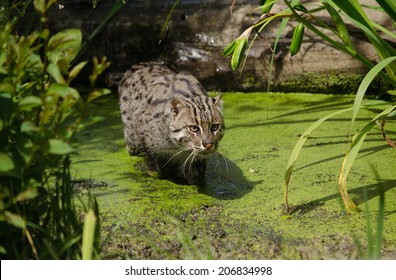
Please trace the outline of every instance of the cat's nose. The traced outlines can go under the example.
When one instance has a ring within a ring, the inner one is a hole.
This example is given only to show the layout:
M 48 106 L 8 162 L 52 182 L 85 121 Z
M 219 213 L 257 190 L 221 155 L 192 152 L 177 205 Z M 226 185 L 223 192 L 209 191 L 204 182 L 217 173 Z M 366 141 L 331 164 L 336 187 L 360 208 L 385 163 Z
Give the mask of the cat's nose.
M 211 150 L 213 147 L 213 143 L 203 143 L 204 146 L 207 151 Z

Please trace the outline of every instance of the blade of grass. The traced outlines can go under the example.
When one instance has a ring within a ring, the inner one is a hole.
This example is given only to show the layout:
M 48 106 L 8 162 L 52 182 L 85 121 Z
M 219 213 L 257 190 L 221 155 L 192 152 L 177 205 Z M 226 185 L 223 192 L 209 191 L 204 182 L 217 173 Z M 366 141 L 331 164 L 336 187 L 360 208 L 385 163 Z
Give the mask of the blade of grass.
M 329 4 L 324 1 L 322 1 L 322 2 L 324 6 L 336 25 L 339 35 L 346 46 L 354 50 L 355 49 L 354 47 L 347 28 L 342 18 L 336 9 L 335 9 Z
M 294 148 L 289 158 L 285 174 L 283 191 L 284 197 L 284 202 L 287 214 L 290 210 L 288 202 L 288 188 L 293 170 L 295 164 L 302 148 L 305 142 L 313 131 L 318 127 L 325 121 L 335 116 L 352 110 L 352 108 L 347 108 L 332 113 L 320 119 L 314 123 L 301 135 Z
M 286 27 L 282 27 L 283 23 L 284 20 L 290 18 L 291 14 L 287 13 L 284 13 L 284 11 L 282 11 L 277 14 L 271 15 L 267 17 L 266 17 L 253 25 L 247 29 L 246 29 L 244 33 L 248 31 L 250 29 L 249 35 L 252 30 L 259 27 L 259 28 L 254 36 L 246 51 L 246 53 L 250 53 L 250 49 L 257 38 L 257 37 L 261 37 L 260 32 L 269 24 L 275 19 L 279 18 L 283 18 L 280 29 L 278 29 L 278 34 L 279 38 L 276 39 L 275 44 L 277 44 L 279 40 L 281 33 L 284 31 L 282 30 Z M 268 83 L 270 83 L 271 73 L 273 62 L 271 62 L 270 69 L 269 78 Z M 242 67 L 243 68 L 247 60 L 248 56 L 246 54 L 245 56 Z M 274 57 L 276 52 L 275 53 L 275 49 L 271 49 L 272 53 L 272 57 Z M 239 38 L 237 40 L 243 36 L 243 34 L 241 34 Z M 268 93 L 269 89 L 267 86 L 267 91 Z M 245 36 L 247 39 L 248 37 Z
M 328 2 L 336 4 L 337 7 L 353 18 L 362 23 L 363 23 L 367 24 L 369 21 L 367 16 L 362 7 L 359 3 L 358 0 L 328 0 Z
M 338 183 L 338 187 L 343 200 L 345 206 L 348 211 L 357 210 L 357 206 L 353 202 L 349 196 L 346 187 L 346 180 L 350 170 L 364 141 L 367 134 L 376 124 L 377 120 L 383 119 L 387 117 L 392 111 L 396 109 L 396 105 L 395 105 L 388 108 L 379 114 L 373 119 L 368 123 L 366 125 L 359 133 L 354 136 L 352 140 L 351 145 L 344 158 L 342 165 Z
M 82 244 L 82 259 L 84 260 L 88 260 L 92 258 L 92 256 L 94 248 L 95 226 L 96 226 L 96 217 L 94 212 L 91 208 L 87 214 L 85 218 L 83 233 Z
M 350 21 L 351 21 L 364 32 L 366 36 L 369 40 L 376 50 L 381 59 L 384 59 L 388 57 L 396 55 L 396 49 L 391 46 L 388 42 L 381 38 L 375 30 L 375 29 L 372 25 L 370 20 L 368 24 L 362 23 L 351 17 L 347 15 L 346 15 Z
M 317 28 L 308 20 L 301 16 L 295 11 L 287 0 L 284 0 L 285 4 L 291 9 L 295 17 L 298 21 L 303 23 L 304 25 L 318 36 L 335 48 L 350 55 L 358 60 L 362 63 L 369 68 L 371 68 L 375 65 L 372 62 L 362 55 L 350 48 L 348 48 L 342 44 L 334 40 L 325 34 Z M 381 73 L 383 78 L 390 82 L 391 83 L 396 83 L 395 81 L 386 75 L 382 73 Z M 333 3 L 330 0 L 329 3 Z
M 379 188 L 379 207 L 377 221 L 376 240 L 375 246 L 376 250 L 376 259 L 380 259 L 381 257 L 381 246 L 383 237 L 384 219 L 385 201 L 385 197 L 384 190 L 382 185 L 380 185 Z
M 346 16 L 357 26 L 362 29 L 365 34 L 375 48 L 381 59 L 384 59 L 391 56 L 396 55 L 396 51 L 392 46 L 379 36 L 360 4 L 357 0 L 329 0 L 330 4 L 332 2 L 336 4 L 338 8 L 342 9 Z M 393 72 L 396 72 L 396 67 L 393 67 Z
M 353 126 L 359 109 L 364 96 L 367 89 L 375 77 L 377 77 L 380 71 L 395 60 L 396 60 L 396 56 L 394 56 L 386 59 L 382 61 L 372 68 L 366 75 L 362 81 L 358 89 L 354 102 L 351 121 L 350 129 L 349 134 L 351 138 Z
M 163 39 L 164 39 L 166 30 L 172 17 L 174 11 L 179 4 L 180 2 L 180 0 L 176 0 L 173 5 L 167 16 L 165 21 L 162 27 L 160 35 L 160 44 Z
M 375 32 L 375 28 L 371 25 L 371 21 L 368 19 L 359 3 L 354 0 L 353 5 L 347 0 L 327 0 L 327 2 L 337 10 L 342 9 L 347 17 L 351 21 L 364 31 L 366 35 L 374 46 L 381 58 L 386 58 L 393 55 L 396 51 L 391 45 L 384 40 Z M 332 39 L 317 28 L 308 20 L 298 14 L 287 0 L 284 0 L 285 3 L 293 13 L 296 19 L 304 24 L 309 29 L 321 38 L 326 42 L 333 46 L 333 47 L 350 55 L 365 65 L 370 69 L 375 66 L 369 59 L 352 49 Z M 381 77 L 392 84 L 396 84 L 396 81 L 392 74 L 388 75 L 383 72 L 380 72 Z M 391 71 L 396 72 L 395 67 Z
M 373 257 L 376 259 L 380 259 L 381 257 L 381 246 L 383 238 L 384 219 L 385 203 L 385 199 L 384 186 L 381 184 L 379 184 L 379 190 L 378 188 L 379 196 L 379 204 L 377 220 L 377 227 L 375 237 L 375 249 Z M 373 166 L 372 167 L 378 182 L 379 181 L 380 183 L 380 176 L 377 169 Z
M 379 205 L 377 219 L 377 226 L 375 234 L 374 233 L 371 221 L 370 211 L 368 206 L 368 202 L 367 189 L 365 188 L 363 193 L 365 204 L 366 229 L 367 243 L 367 251 L 366 258 L 371 259 L 381 259 L 381 247 L 383 236 L 384 215 L 385 205 L 385 195 L 383 185 L 380 183 L 378 192 L 379 196 Z M 377 169 L 372 165 L 371 168 L 375 174 L 377 181 L 381 182 L 379 174 Z
M 376 1 L 385 11 L 393 20 L 394 21 L 396 22 L 396 5 L 394 0 L 376 0 Z
M 381 25 L 373 21 L 371 22 L 373 26 L 379 30 L 393 39 L 395 39 L 396 41 L 396 33 L 393 32 Z
M 363 195 L 363 196 L 365 203 L 365 211 L 364 209 L 366 224 L 366 228 L 367 248 L 367 253 L 366 257 L 370 259 L 372 258 L 372 256 L 374 248 L 373 235 L 373 230 L 371 220 L 370 210 L 368 205 L 368 201 L 367 188 L 364 188 Z

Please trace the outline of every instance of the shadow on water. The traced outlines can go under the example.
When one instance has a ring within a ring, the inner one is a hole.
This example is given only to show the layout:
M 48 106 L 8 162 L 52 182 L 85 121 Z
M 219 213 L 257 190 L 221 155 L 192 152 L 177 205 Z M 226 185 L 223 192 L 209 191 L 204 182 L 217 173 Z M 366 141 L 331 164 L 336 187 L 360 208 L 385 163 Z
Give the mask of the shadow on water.
M 158 192 L 162 185 L 167 185 L 168 187 L 182 190 L 185 183 L 179 182 L 173 178 L 165 178 L 161 179 L 153 172 L 149 170 L 144 162 L 143 158 L 139 158 L 133 165 L 125 160 L 125 165 L 131 165 L 130 171 L 120 170 L 120 172 L 114 169 L 110 169 L 100 173 L 100 178 L 114 177 L 106 181 L 102 181 L 90 178 L 83 178 L 77 179 L 72 182 L 77 193 L 84 189 L 96 189 L 95 195 L 99 197 L 121 193 L 128 192 L 128 187 L 119 189 L 117 182 L 128 180 L 142 186 L 148 194 Z M 241 198 L 245 195 L 253 190 L 254 186 L 262 182 L 262 181 L 253 182 L 246 179 L 241 169 L 233 162 L 221 155 L 214 155 L 208 159 L 205 177 L 205 181 L 202 185 L 196 186 L 199 193 L 221 200 L 232 200 Z M 78 164 L 85 164 L 91 162 L 96 162 L 99 160 L 83 160 L 75 162 Z
M 238 199 L 242 197 L 253 190 L 254 186 L 261 182 L 252 182 L 247 180 L 243 174 L 242 170 L 234 163 L 222 155 L 218 154 L 215 154 L 208 159 L 204 182 L 202 184 L 196 185 L 198 192 L 217 199 L 228 200 Z M 186 182 L 177 178 L 171 177 L 161 179 L 152 177 L 143 160 L 134 165 L 135 174 L 125 174 L 123 175 L 133 178 L 137 181 L 144 181 L 145 179 L 151 181 L 151 185 L 155 185 L 154 181 L 159 180 L 165 180 L 177 185 L 183 186 Z
M 362 206 L 366 202 L 365 198 L 368 201 L 374 198 L 379 196 L 379 187 L 382 186 L 386 196 L 386 192 L 391 190 L 396 187 L 396 180 L 392 179 L 381 179 L 379 182 L 365 186 L 363 186 L 348 190 L 348 192 L 353 200 L 357 206 Z M 325 204 L 325 202 L 335 199 L 341 199 L 338 192 L 331 195 L 305 203 L 298 205 L 294 206 L 293 212 L 302 215 L 306 214 Z M 391 213 L 396 212 L 395 208 Z M 365 196 L 365 192 L 367 192 L 367 196 Z
M 260 183 L 262 181 L 253 182 L 246 179 L 241 169 L 233 162 L 228 159 L 225 156 L 217 154 L 208 160 L 206 176 L 206 185 L 199 187 L 199 192 L 213 197 L 218 199 L 227 200 L 239 199 L 253 190 L 254 186 Z
M 338 96 L 331 96 L 325 100 L 319 101 L 309 101 L 305 107 L 301 109 L 293 111 L 283 114 L 272 117 L 270 120 L 282 118 L 292 116 L 299 116 L 305 114 L 309 114 L 321 112 L 328 112 L 330 113 L 338 110 L 342 110 L 348 108 L 348 107 L 352 108 L 353 104 L 353 100 L 348 100 L 344 101 L 338 99 Z M 376 108 L 376 106 L 383 105 L 386 103 L 374 103 L 372 108 L 366 107 L 365 110 L 367 110 L 374 114 L 378 114 L 383 111 L 379 108 Z M 307 102 L 302 102 L 305 103 Z
M 325 158 L 305 165 L 297 168 L 294 168 L 294 172 L 300 171 L 300 170 L 314 166 L 322 164 L 326 162 L 332 161 L 335 160 L 339 160 L 341 164 L 343 158 L 345 157 L 345 154 L 339 154 L 334 156 Z M 387 144 L 383 144 L 385 145 L 380 145 L 373 147 L 362 149 L 359 151 L 359 155 L 360 155 L 359 159 L 362 159 L 374 154 L 380 152 L 384 150 L 389 149 L 389 145 Z M 384 142 L 382 141 L 384 140 L 381 139 L 377 140 L 366 140 L 366 142 Z M 328 144 L 327 142 L 326 144 L 322 144 L 323 146 L 326 145 L 331 145 L 332 143 Z M 307 146 L 304 148 L 308 148 L 312 146 Z
M 331 102 L 335 102 L 333 98 L 331 99 L 323 102 L 323 101 L 318 104 L 317 102 L 310 102 L 308 106 L 298 110 L 293 111 L 283 114 L 272 117 L 271 120 L 276 119 L 278 119 L 291 116 L 299 116 L 303 114 L 308 114 L 320 112 L 331 112 L 344 109 L 353 104 L 350 100 L 346 101 L 338 102 L 331 104 Z

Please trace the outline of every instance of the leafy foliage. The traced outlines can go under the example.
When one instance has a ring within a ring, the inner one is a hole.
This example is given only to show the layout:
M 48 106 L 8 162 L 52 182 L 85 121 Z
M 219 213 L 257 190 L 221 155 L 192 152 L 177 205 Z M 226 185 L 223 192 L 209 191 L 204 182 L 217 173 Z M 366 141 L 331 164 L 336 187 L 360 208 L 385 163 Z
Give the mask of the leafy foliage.
M 83 98 L 78 90 L 70 85 L 87 63 L 82 61 L 74 66 L 74 60 L 80 50 L 82 39 L 80 29 L 67 29 L 51 36 L 48 29 L 32 32 L 26 36 L 13 35 L 15 27 L 11 22 L 0 26 L 0 44 L 2 48 L 0 55 L 0 230 L 1 239 L 0 253 L 5 254 L 5 258 L 16 259 L 81 258 L 80 242 L 82 234 L 82 224 L 73 203 L 69 166 L 70 162 L 69 156 L 76 150 L 74 135 L 92 121 L 87 118 L 88 109 L 94 99 L 111 92 L 106 89 L 96 89 L 94 85 L 97 78 L 109 65 L 105 58 L 100 61 L 94 60 L 93 73 L 90 78 L 91 87 L 87 97 Z M 46 21 L 45 12 L 55 1 L 36 0 L 32 3 L 41 16 L 42 21 Z M 92 213 L 87 220 L 92 223 Z M 91 207 L 97 210 L 94 202 Z
M 356 94 L 354 105 L 350 108 L 333 113 L 318 120 L 305 131 L 297 142 L 291 155 L 286 169 L 284 183 L 284 203 L 286 212 L 290 212 L 288 197 L 288 189 L 294 165 L 305 142 L 309 135 L 326 120 L 338 114 L 348 111 L 352 111 L 351 124 L 351 132 L 363 98 L 369 85 L 377 75 L 396 87 L 396 49 L 380 35 L 385 34 L 396 40 L 396 35 L 391 31 L 369 19 L 358 0 L 323 0 L 318 3 L 310 5 L 311 9 L 306 5 L 301 4 L 299 0 L 283 0 L 287 8 L 274 15 L 270 12 L 272 8 L 279 0 L 259 1 L 263 15 L 258 22 L 251 26 L 237 39 L 225 48 L 224 55 L 231 56 L 231 66 L 235 71 L 241 64 L 234 61 L 240 61 L 245 58 L 246 52 L 237 52 L 238 42 L 243 38 L 245 45 L 253 28 L 259 33 L 273 20 L 279 18 L 283 19 L 275 42 L 273 58 L 275 54 L 276 46 L 287 23 L 292 19 L 298 21 L 293 33 L 290 49 L 291 57 L 299 52 L 304 37 L 304 27 L 310 30 L 324 41 L 336 48 L 352 56 L 371 69 L 364 78 Z M 346 181 L 348 174 L 368 132 L 380 121 L 384 124 L 387 120 L 394 119 L 396 110 L 395 106 L 391 106 L 374 118 L 360 131 L 353 137 L 350 147 L 345 156 L 340 173 L 338 187 L 347 211 L 358 209 L 349 196 L 346 187 Z M 345 23 L 344 18 L 348 20 L 365 35 L 376 51 L 380 62 L 375 64 L 357 50 L 353 43 Z M 385 14 L 394 20 L 396 16 L 396 6 L 392 0 L 377 0 L 378 8 Z M 321 11 L 326 11 L 333 22 L 334 27 L 330 26 L 314 15 Z M 330 37 L 326 31 L 330 31 L 334 36 Z M 392 146 L 393 142 L 388 139 L 387 141 Z M 256 34 L 250 44 L 257 38 Z M 273 63 L 272 58 L 271 67 Z
M 287 22 L 294 20 L 298 22 L 295 29 L 290 48 L 292 56 L 297 53 L 303 37 L 303 27 L 311 31 L 333 47 L 350 55 L 358 60 L 371 69 L 375 65 L 369 58 L 358 52 L 357 48 L 353 43 L 345 23 L 345 19 L 349 20 L 355 27 L 361 30 L 375 49 L 380 59 L 382 60 L 396 55 L 396 49 L 388 41 L 383 38 L 382 33 L 396 39 L 396 35 L 391 31 L 369 19 L 364 10 L 362 5 L 356 0 L 324 0 L 304 5 L 297 0 L 287 1 L 274 0 L 270 1 L 260 1 L 261 9 L 263 14 L 259 20 L 245 31 L 253 29 L 259 33 L 271 22 L 280 18 Z M 392 0 L 377 0 L 378 6 L 383 13 L 392 18 L 396 13 L 396 7 Z M 385 72 L 380 72 L 381 76 L 390 83 L 396 85 L 396 63 L 388 65 Z M 329 25 L 316 15 L 316 13 L 326 11 L 333 22 L 333 26 Z M 279 2 L 284 2 L 287 8 L 277 13 L 271 13 L 271 9 Z M 242 60 L 247 53 L 239 53 L 239 59 Z M 253 44 L 258 35 L 256 34 L 251 41 L 249 45 Z M 245 38 L 249 39 L 250 32 Z M 326 35 L 330 33 L 335 36 Z M 232 44 L 225 49 L 228 49 Z

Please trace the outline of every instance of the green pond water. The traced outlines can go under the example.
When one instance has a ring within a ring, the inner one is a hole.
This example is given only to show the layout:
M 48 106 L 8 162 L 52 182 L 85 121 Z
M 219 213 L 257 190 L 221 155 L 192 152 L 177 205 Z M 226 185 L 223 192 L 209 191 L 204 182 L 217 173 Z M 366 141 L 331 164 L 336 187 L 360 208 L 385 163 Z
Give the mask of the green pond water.
M 104 116 L 105 120 L 78 135 L 79 145 L 78 154 L 72 157 L 72 172 L 78 198 L 84 200 L 88 191 L 96 197 L 100 208 L 102 248 L 101 257 L 105 259 L 345 259 L 363 258 L 368 245 L 367 238 L 367 221 L 371 222 L 375 234 L 379 204 L 378 190 L 381 185 L 385 192 L 385 212 L 382 251 L 382 258 L 396 258 L 396 150 L 385 143 L 380 129 L 376 128 L 369 133 L 348 178 L 348 189 L 353 201 L 364 211 L 353 213 L 346 212 L 338 191 L 337 183 L 342 161 L 349 144 L 350 113 L 339 115 L 321 125 L 306 142 L 297 161 L 290 183 L 289 201 L 295 211 L 287 217 L 283 211 L 283 181 L 287 162 L 299 136 L 314 122 L 332 112 L 352 106 L 353 96 L 309 94 L 225 93 L 223 97 L 226 132 L 218 150 L 221 155 L 214 155 L 210 158 L 206 176 L 206 187 L 180 185 L 150 176 L 141 170 L 142 158 L 132 157 L 126 152 L 117 100 L 113 97 L 97 105 L 94 113 Z M 389 104 L 377 100 L 377 105 L 368 110 L 359 111 L 354 133 Z M 387 135 L 395 140 L 396 123 L 387 123 L 386 127 Z M 366 196 L 370 212 L 365 211 Z

